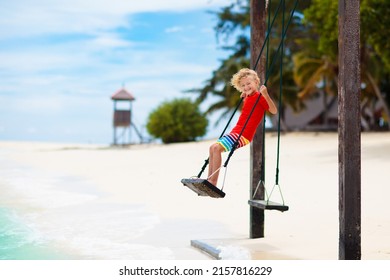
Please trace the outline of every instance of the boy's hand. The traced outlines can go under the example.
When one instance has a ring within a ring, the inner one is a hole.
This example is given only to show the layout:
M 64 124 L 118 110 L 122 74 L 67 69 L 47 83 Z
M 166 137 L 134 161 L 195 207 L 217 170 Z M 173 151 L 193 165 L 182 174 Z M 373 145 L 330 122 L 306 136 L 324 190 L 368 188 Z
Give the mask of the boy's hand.
M 241 93 L 240 97 L 242 98 L 246 98 L 248 96 L 244 93 Z
M 260 88 L 260 91 L 263 96 L 268 96 L 268 94 L 267 87 L 264 85 L 263 84 Z
M 277 109 L 273 101 L 269 95 L 267 89 L 268 88 L 264 85 L 263 84 L 260 88 L 260 91 L 263 96 L 267 102 L 269 106 L 269 107 L 268 111 L 272 114 L 276 114 L 278 110 Z

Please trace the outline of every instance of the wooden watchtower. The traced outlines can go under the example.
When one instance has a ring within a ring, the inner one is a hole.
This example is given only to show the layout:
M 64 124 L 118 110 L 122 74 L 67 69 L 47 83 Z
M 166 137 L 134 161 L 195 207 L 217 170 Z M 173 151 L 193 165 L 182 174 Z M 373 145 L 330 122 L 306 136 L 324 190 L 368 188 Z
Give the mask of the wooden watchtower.
M 129 144 L 130 140 L 130 127 L 132 124 L 131 116 L 132 112 L 132 103 L 135 99 L 133 95 L 125 89 L 123 88 L 113 94 L 111 97 L 114 103 L 113 126 L 113 145 L 116 145 L 120 144 L 124 145 Z M 126 139 L 126 134 L 127 136 L 127 142 Z

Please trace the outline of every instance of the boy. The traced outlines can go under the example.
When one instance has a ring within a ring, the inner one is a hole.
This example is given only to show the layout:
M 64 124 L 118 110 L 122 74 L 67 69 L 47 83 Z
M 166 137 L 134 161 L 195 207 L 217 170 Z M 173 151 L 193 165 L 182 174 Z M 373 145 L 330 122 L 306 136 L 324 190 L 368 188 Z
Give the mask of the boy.
M 209 160 L 208 181 L 216 187 L 222 160 L 222 152 L 227 152 L 232 149 L 242 130 L 258 97 L 261 92 L 261 96 L 238 142 L 236 149 L 244 146 L 248 144 L 253 140 L 256 130 L 264 115 L 265 111 L 269 111 L 272 115 L 277 113 L 277 109 L 273 101 L 268 94 L 267 88 L 263 85 L 260 88 L 260 93 L 258 92 L 260 83 L 260 79 L 255 71 L 247 68 L 244 68 L 232 76 L 231 83 L 241 94 L 240 96 L 245 100 L 237 123 L 230 133 L 220 138 L 217 142 L 210 146 L 209 153 Z

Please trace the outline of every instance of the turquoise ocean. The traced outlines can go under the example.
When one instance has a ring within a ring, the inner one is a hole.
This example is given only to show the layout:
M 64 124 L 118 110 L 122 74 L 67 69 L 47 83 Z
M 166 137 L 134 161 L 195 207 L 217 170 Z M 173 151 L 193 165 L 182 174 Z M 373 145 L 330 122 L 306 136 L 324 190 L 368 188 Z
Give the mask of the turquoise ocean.
M 57 260 L 72 259 L 76 256 L 72 256 L 58 249 L 53 245 L 43 240 L 29 227 L 21 221 L 17 214 L 13 210 L 5 208 L 0 208 L 0 260 L 48 260 L 55 259 Z
M 37 175 L 31 176 L 34 172 L 30 169 L 19 166 L 15 163 L 4 159 L 5 151 L 0 151 L 0 260 L 47 260 L 54 259 L 59 260 L 74 259 L 78 256 L 67 252 L 43 236 L 33 225 L 30 219 L 25 218 L 35 214 L 31 209 L 27 199 L 19 195 L 28 185 L 32 188 L 40 186 L 35 181 Z M 37 195 L 39 195 L 39 190 L 36 191 Z
M 173 254 L 169 244 L 163 244 L 167 238 L 162 241 L 153 234 L 155 228 L 161 226 L 161 221 L 158 215 L 149 211 L 143 204 L 122 204 L 106 201 L 104 193 L 99 192 L 95 184 L 87 179 L 60 172 L 50 171 L 30 166 L 26 166 L 14 160 L 14 154 L 23 151 L 0 149 L 0 260 L 46 260 L 53 259 L 57 260 L 108 259 L 173 259 Z

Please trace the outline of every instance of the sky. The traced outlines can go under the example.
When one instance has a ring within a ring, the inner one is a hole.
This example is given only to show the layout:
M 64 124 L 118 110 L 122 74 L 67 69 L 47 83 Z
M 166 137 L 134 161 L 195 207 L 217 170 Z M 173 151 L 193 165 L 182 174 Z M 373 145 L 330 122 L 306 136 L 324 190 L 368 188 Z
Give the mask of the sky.
M 123 87 L 137 99 L 132 103 L 133 122 L 145 137 L 148 115 L 163 102 L 177 98 L 194 96 L 183 92 L 189 89 L 201 87 L 228 54 L 221 49 L 221 42 L 217 41 L 214 29 L 218 19 L 209 11 L 216 11 L 232 2 L 231 0 L 87 0 L 20 0 L 14 1 L 0 0 L 0 141 L 40 141 L 72 143 L 111 144 L 113 140 L 112 118 L 114 106 L 110 96 Z M 205 138 L 217 137 L 221 131 L 213 126 L 213 120 Z M 138 141 L 136 134 L 131 132 L 131 141 Z

